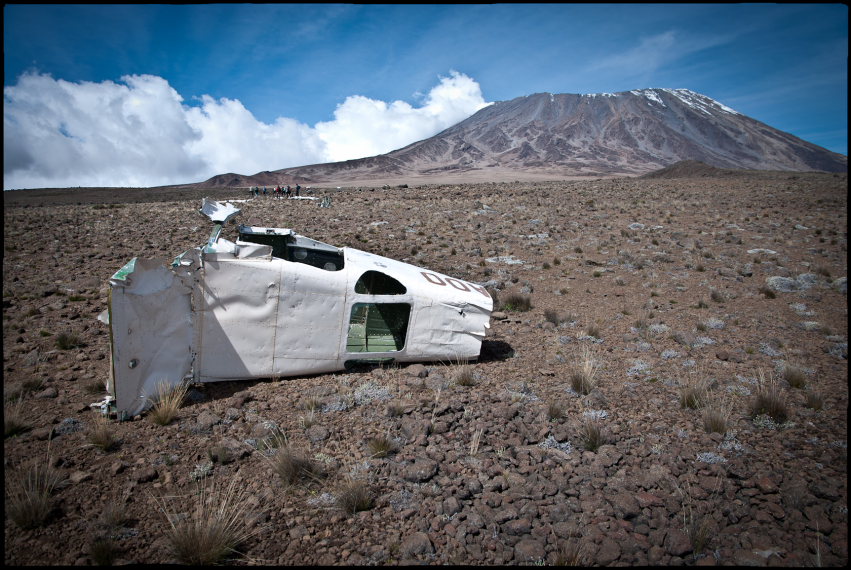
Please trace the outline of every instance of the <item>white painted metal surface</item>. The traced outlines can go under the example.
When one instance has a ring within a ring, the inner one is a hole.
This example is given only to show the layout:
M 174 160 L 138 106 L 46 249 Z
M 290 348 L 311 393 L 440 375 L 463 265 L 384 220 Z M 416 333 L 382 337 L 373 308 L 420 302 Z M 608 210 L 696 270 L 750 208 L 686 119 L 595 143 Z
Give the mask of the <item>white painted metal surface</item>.
M 217 224 L 209 243 L 180 255 L 169 268 L 162 262 L 135 258 L 112 277 L 109 313 L 112 365 L 111 391 L 119 414 L 135 415 L 149 406 L 158 383 L 176 384 L 183 381 L 209 382 L 328 372 L 343 369 L 348 361 L 390 359 L 400 362 L 472 360 L 478 357 L 494 303 L 484 287 L 412 265 L 351 248 L 335 248 L 298 235 L 290 229 L 239 227 L 244 240 L 232 242 L 218 236 L 222 224 L 239 213 L 239 209 L 205 199 L 201 212 Z

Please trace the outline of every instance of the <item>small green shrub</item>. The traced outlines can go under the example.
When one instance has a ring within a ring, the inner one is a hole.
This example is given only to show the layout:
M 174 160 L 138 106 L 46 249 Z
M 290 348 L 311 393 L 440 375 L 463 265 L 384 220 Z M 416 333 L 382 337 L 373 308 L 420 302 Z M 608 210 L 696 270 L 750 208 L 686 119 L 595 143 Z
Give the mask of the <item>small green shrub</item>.
M 56 339 L 56 346 L 61 350 L 68 350 L 79 347 L 83 344 L 81 340 L 76 334 L 63 332 L 58 335 Z
M 502 302 L 502 308 L 507 311 L 522 312 L 529 311 L 532 307 L 530 296 L 518 293 L 509 293 Z

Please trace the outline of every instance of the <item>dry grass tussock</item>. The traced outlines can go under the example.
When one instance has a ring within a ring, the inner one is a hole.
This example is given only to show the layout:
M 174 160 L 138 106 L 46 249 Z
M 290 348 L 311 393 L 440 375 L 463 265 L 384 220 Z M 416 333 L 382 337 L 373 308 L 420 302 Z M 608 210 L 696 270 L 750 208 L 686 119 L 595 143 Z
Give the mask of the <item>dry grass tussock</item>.
M 704 407 L 708 400 L 711 381 L 702 371 L 697 371 L 689 376 L 684 384 L 680 388 L 679 402 L 682 408 L 699 409 Z
M 556 421 L 565 417 L 565 410 L 563 405 L 559 402 L 552 401 L 548 403 L 547 408 L 547 418 L 552 421 Z
M 246 500 L 246 485 L 233 477 L 226 487 L 222 484 L 203 482 L 195 493 L 196 503 L 185 518 L 178 513 L 184 512 L 174 507 L 173 503 L 176 497 L 166 496 L 155 499 L 167 521 L 166 535 L 174 557 L 179 563 L 197 565 L 211 565 L 220 563 L 238 553 L 237 548 L 260 529 L 250 530 L 246 525 L 245 518 L 250 504 Z
M 310 459 L 303 454 L 290 447 L 289 445 L 282 445 L 277 451 L 271 460 L 273 469 L 285 486 L 289 487 L 304 482 L 310 482 L 319 480 L 323 475 L 320 465 Z
M 783 378 L 792 388 L 803 389 L 807 387 L 807 375 L 803 368 L 794 364 L 786 363 L 783 372 Z
M 63 473 L 52 466 L 49 455 L 44 462 L 33 462 L 24 467 L 12 470 L 8 474 L 6 482 L 6 516 L 23 529 L 35 528 L 45 523 L 53 508 L 53 492 L 65 484 L 66 479 Z
M 362 480 L 349 477 L 342 483 L 337 492 L 337 506 L 347 513 L 352 515 L 358 512 L 371 509 L 374 504 L 374 495 L 367 482 Z
M 533 307 L 530 296 L 522 293 L 509 293 L 502 299 L 500 299 L 500 306 L 501 310 L 515 312 L 525 312 L 531 310 Z
M 19 398 L 14 404 L 4 404 L 4 438 L 14 436 L 27 431 L 30 427 L 28 423 L 23 419 L 23 398 Z
M 182 381 L 176 385 L 171 385 L 163 380 L 158 383 L 154 397 L 154 403 L 151 409 L 150 414 L 151 419 L 154 423 L 164 426 L 169 424 L 178 416 L 178 412 L 188 392 L 188 384 Z
M 707 433 L 718 433 L 724 436 L 729 428 L 734 404 L 732 396 L 728 393 L 724 393 L 713 398 L 708 397 L 702 410 L 702 419 L 704 428 Z
M 372 458 L 384 458 L 397 451 L 398 447 L 394 440 L 387 436 L 378 436 L 367 439 L 367 447 Z
M 579 356 L 579 362 L 575 364 L 570 376 L 571 385 L 574 391 L 580 394 L 585 395 L 589 394 L 596 386 L 599 379 L 598 375 L 600 368 L 600 364 L 594 351 L 588 347 L 583 347 Z
M 461 386 L 471 386 L 475 385 L 474 368 L 468 364 L 460 364 L 455 367 L 453 375 L 454 380 L 456 385 Z
M 821 392 L 813 389 L 807 389 L 805 395 L 805 405 L 809 408 L 817 411 L 824 409 L 824 397 Z
M 571 539 L 561 545 L 556 554 L 553 561 L 553 566 L 567 566 L 584 567 L 588 565 L 588 558 L 585 546 L 578 538 Z
M 777 378 L 773 375 L 767 377 L 761 368 L 758 372 L 758 385 L 750 406 L 750 415 L 752 419 L 758 416 L 767 416 L 780 425 L 788 419 L 789 411 L 786 396 Z
M 608 439 L 603 429 L 602 424 L 597 418 L 587 418 L 583 423 L 581 429 L 581 435 L 584 447 L 588 451 L 596 452 L 601 446 L 608 443 Z
M 113 451 L 118 446 L 119 442 L 109 421 L 105 416 L 98 414 L 93 421 L 91 426 L 87 429 L 87 440 L 89 444 L 105 452 Z
M 686 487 L 685 491 L 674 481 L 675 488 L 681 498 L 682 504 L 682 518 L 683 530 L 690 540 L 694 554 L 700 554 L 706 549 L 712 536 L 712 521 L 711 517 L 699 511 L 699 506 L 692 497 L 691 484 L 686 480 Z M 713 494 L 717 494 L 718 490 L 717 487 Z

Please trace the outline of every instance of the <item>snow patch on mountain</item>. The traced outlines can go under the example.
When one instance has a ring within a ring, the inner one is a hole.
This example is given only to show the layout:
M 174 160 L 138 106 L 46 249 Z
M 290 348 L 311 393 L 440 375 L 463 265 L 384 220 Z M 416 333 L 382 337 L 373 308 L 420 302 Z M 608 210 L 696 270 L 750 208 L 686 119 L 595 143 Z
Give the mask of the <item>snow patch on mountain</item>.
M 694 92 L 688 89 L 660 89 L 660 90 L 671 94 L 678 98 L 687 105 L 695 109 L 708 115 L 712 115 L 714 110 L 719 110 L 732 114 L 739 115 L 740 113 L 706 96 Z

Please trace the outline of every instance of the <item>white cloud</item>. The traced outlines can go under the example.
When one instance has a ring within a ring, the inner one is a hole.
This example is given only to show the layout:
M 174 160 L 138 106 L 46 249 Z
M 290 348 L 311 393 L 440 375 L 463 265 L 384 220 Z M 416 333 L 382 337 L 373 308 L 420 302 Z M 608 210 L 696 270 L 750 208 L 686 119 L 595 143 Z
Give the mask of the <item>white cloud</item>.
M 16 87 L 4 87 L 4 188 L 86 185 L 109 186 L 153 185 L 166 184 L 177 178 L 194 175 L 203 169 L 203 161 L 184 152 L 183 144 L 197 136 L 186 122 L 182 98 L 161 78 L 150 76 L 129 76 L 123 78 L 125 86 L 109 81 L 101 83 L 72 83 L 37 74 L 21 76 Z
M 657 72 L 677 64 L 693 54 L 729 43 L 732 39 L 732 35 L 722 34 L 686 34 L 671 30 L 654 35 L 642 37 L 637 45 L 622 51 L 616 52 L 589 63 L 586 67 L 586 72 L 598 74 L 604 73 L 621 78 L 633 78 L 632 81 L 644 82 Z
M 651 72 L 656 70 L 668 62 L 680 57 L 681 53 L 675 48 L 676 35 L 671 30 L 663 33 L 641 39 L 639 45 L 625 51 L 607 56 L 591 65 L 591 69 L 602 70 L 624 71 L 636 75 Z
M 258 121 L 238 100 L 222 99 L 217 101 L 208 96 L 202 96 L 202 107 L 186 109 L 185 120 L 200 137 L 186 143 L 186 150 L 190 155 L 202 157 L 207 162 L 210 175 L 198 179 L 203 180 L 213 175 L 231 172 L 243 174 L 253 174 L 265 170 L 275 170 L 291 166 L 320 162 L 324 152 L 324 144 L 310 127 L 291 119 L 279 118 L 271 125 Z
M 316 123 L 316 132 L 327 146 L 327 161 L 339 161 L 386 153 L 431 136 L 463 120 L 488 104 L 483 99 L 479 85 L 472 79 L 457 72 L 451 72 L 450 77 L 445 77 L 425 96 L 423 107 L 415 108 L 403 101 L 396 101 L 390 104 L 357 95 L 348 97 L 335 111 L 333 121 Z
M 198 106 L 185 105 L 181 96 L 162 78 L 149 75 L 123 76 L 119 84 L 111 81 L 73 83 L 35 72 L 21 76 L 16 85 L 4 87 L 4 189 L 17 188 L 95 186 L 152 186 L 201 181 L 214 175 L 229 172 L 247 174 L 307 164 L 344 160 L 384 153 L 428 137 L 460 121 L 486 105 L 477 82 L 454 71 L 425 96 L 421 107 L 413 107 L 404 101 L 384 102 L 357 95 L 349 97 L 335 111 L 334 120 L 311 127 L 290 118 L 277 118 L 272 125 L 259 121 L 238 100 L 203 96 Z

